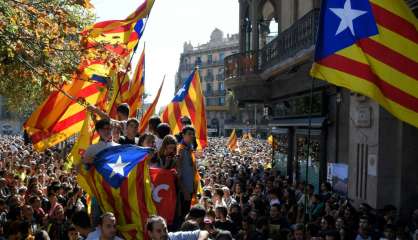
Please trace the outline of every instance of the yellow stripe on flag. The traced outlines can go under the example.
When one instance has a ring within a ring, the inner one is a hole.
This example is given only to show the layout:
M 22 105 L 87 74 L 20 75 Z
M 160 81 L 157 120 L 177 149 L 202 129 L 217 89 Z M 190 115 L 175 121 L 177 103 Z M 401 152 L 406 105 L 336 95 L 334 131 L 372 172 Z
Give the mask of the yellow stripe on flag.
M 369 97 L 373 99 L 390 112 L 395 116 L 403 121 L 405 121 L 417 127 L 418 127 L 418 113 L 407 108 L 390 100 L 384 96 L 378 87 L 374 84 L 368 81 L 350 74 L 344 73 L 344 72 L 315 63 L 314 64 L 311 72 L 313 73 L 316 78 L 328 81 L 329 82 L 338 86 L 344 87 L 360 93 Z

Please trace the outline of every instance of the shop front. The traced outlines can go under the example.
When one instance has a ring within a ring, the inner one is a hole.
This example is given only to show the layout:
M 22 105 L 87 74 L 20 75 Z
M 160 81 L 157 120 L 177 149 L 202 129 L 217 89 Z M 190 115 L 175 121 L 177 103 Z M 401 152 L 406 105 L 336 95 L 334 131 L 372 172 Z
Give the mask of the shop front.
M 319 189 L 320 183 L 326 179 L 326 138 L 327 130 L 323 95 L 319 93 L 314 94 L 313 110 L 311 114 L 306 114 L 306 105 L 309 101 L 306 100 L 306 95 L 280 101 L 276 105 L 275 117 L 270 122 L 271 132 L 278 141 L 278 148 L 275 152 L 274 161 L 275 167 L 279 170 L 282 175 L 286 175 L 291 182 L 308 182 L 314 186 L 316 193 Z

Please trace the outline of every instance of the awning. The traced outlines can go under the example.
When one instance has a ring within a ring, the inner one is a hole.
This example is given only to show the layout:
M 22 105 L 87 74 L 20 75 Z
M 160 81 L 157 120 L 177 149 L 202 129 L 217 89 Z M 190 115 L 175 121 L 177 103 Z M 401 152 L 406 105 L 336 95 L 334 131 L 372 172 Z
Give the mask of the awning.
M 270 121 L 269 126 L 270 127 L 309 127 L 309 118 L 291 118 L 289 119 L 274 119 Z M 311 118 L 311 127 L 314 128 L 321 128 L 323 125 L 326 119 L 325 117 L 315 117 Z

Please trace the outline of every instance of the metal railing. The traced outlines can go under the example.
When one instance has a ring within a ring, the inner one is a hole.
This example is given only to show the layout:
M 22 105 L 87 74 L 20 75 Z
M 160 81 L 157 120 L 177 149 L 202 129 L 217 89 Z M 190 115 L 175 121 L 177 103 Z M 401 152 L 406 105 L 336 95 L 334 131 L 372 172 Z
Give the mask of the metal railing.
M 289 28 L 281 33 L 259 51 L 253 51 L 231 55 L 225 58 L 224 68 L 225 66 L 225 78 L 238 77 L 244 75 L 257 73 L 261 72 L 270 67 L 293 56 L 301 50 L 309 48 L 315 44 L 319 22 L 320 9 L 314 9 L 297 21 Z
M 315 45 L 317 34 L 317 30 L 319 23 L 319 9 L 314 9 L 305 15 L 289 28 L 281 33 L 274 39 L 264 47 L 260 50 L 261 58 L 261 65 L 263 69 L 273 65 L 280 62 L 293 56 L 301 50 L 310 48 L 311 46 Z
M 219 96 L 225 96 L 226 94 L 226 90 L 215 90 L 211 91 L 205 91 L 204 94 L 206 97 Z
M 250 52 L 233 54 L 225 58 L 225 78 L 235 77 L 248 74 L 255 73 L 259 71 L 258 56 L 257 52 L 253 51 Z

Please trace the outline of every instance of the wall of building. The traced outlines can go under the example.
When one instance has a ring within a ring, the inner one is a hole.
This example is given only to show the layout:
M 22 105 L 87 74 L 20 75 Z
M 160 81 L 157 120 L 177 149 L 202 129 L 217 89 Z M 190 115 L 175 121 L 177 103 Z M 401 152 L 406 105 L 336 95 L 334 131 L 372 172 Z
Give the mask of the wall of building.
M 281 10 L 279 23 L 281 27 L 280 27 L 282 31 L 287 29 L 288 28 L 293 24 L 294 20 L 294 12 L 293 10 L 295 6 L 295 1 L 293 0 L 282 0 L 281 3 Z
M 209 128 L 215 128 L 216 125 L 219 129 L 219 134 L 224 135 L 225 119 L 231 119 L 231 114 L 227 111 L 228 107 L 226 105 L 226 93 L 224 85 L 224 68 L 223 59 L 232 54 L 239 52 L 239 44 L 238 35 L 228 35 L 223 38 L 223 34 L 220 30 L 216 29 L 212 33 L 209 42 L 195 47 L 189 43 L 185 43 L 184 46 L 183 52 L 180 57 L 180 64 L 177 76 L 175 90 L 179 89 L 187 77 L 188 77 L 198 61 L 196 60 L 200 59 L 200 66 L 199 71 L 201 79 L 202 90 L 206 98 L 206 115 Z M 181 64 L 188 64 L 189 69 L 185 69 Z M 212 79 L 208 79 L 209 73 L 212 75 Z M 212 123 L 217 122 L 217 125 Z
M 327 90 L 328 122 L 327 133 L 326 140 L 327 143 L 326 150 L 327 151 L 326 156 L 327 162 L 348 164 L 349 150 L 349 127 L 350 101 L 350 91 L 343 89 L 338 89 L 333 86 L 329 86 L 329 89 Z
M 312 10 L 314 6 L 313 5 L 313 0 L 298 0 L 298 18 L 302 17 L 303 16 Z
M 389 204 L 394 204 L 400 211 L 401 215 L 405 216 L 418 206 L 418 157 L 418 149 L 416 144 L 418 139 L 418 129 L 400 121 L 381 107 L 375 102 L 367 99 L 366 97 L 355 95 L 351 97 L 350 116 L 352 120 L 350 123 L 349 180 L 349 197 L 355 200 L 356 205 L 365 202 L 375 208 L 380 209 Z

